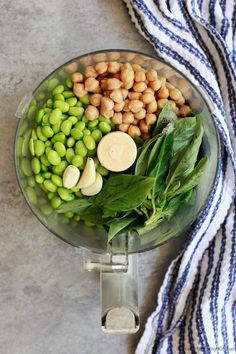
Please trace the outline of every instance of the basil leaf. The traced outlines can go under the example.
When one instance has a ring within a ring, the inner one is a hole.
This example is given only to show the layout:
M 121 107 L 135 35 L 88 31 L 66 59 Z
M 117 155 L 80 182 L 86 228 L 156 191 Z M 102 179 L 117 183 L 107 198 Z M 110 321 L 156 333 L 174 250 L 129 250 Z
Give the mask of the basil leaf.
M 164 137 L 163 136 L 159 136 L 156 141 L 151 151 L 150 152 L 147 164 L 147 174 L 150 175 L 150 173 L 156 165 L 156 162 L 160 151 L 161 145 L 163 141 Z
M 149 150 L 150 146 L 155 142 L 158 137 L 156 136 L 144 144 L 140 151 L 140 153 L 135 166 L 135 175 L 140 176 L 144 175 L 146 171 L 148 162 Z
M 121 230 L 123 230 L 134 221 L 136 220 L 136 217 L 132 217 L 128 218 L 114 219 L 110 225 L 108 233 L 108 242 L 110 242 L 114 236 L 118 234 Z
M 58 213 L 64 213 L 68 211 L 71 211 L 80 213 L 87 209 L 90 205 L 91 207 L 91 203 L 88 198 L 79 198 L 79 199 L 68 202 L 63 203 L 57 210 Z
M 164 106 L 159 115 L 156 123 L 153 130 L 153 135 L 159 134 L 169 123 L 175 121 L 177 118 L 177 116 L 173 110 L 171 103 L 167 102 Z

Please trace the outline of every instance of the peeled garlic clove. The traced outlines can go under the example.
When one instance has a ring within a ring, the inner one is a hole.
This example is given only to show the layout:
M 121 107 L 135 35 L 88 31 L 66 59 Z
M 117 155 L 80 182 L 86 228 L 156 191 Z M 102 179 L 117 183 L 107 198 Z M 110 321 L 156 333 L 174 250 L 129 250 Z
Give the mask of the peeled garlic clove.
M 80 170 L 76 167 L 73 165 L 68 165 L 63 174 L 63 185 L 64 187 L 69 189 L 74 187 L 77 183 L 79 179 L 80 175 Z
M 98 173 L 96 173 L 96 178 L 94 183 L 88 187 L 87 188 L 83 188 L 81 189 L 81 193 L 86 196 L 92 196 L 98 194 L 101 190 L 103 185 L 103 181 L 102 176 Z
M 78 188 L 86 188 L 93 184 L 95 182 L 96 176 L 96 171 L 94 161 L 92 158 L 88 157 L 87 160 L 84 170 L 79 181 L 77 185 Z
M 109 171 L 118 172 L 123 171 L 129 168 L 134 162 L 137 156 L 137 148 L 135 143 L 133 139 L 127 134 L 123 132 L 117 132 L 112 132 L 104 136 L 98 144 L 97 153 L 98 158 L 102 166 L 106 167 Z

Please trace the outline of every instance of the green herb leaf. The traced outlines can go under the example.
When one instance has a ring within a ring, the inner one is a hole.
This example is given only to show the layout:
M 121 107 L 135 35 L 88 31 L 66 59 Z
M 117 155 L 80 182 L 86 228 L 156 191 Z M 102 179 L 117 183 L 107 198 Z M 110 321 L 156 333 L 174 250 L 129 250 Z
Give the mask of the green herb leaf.
M 110 225 L 108 233 L 108 242 L 110 242 L 113 238 L 116 235 L 121 231 L 123 230 L 134 221 L 136 220 L 136 217 L 132 217 L 128 218 L 122 218 L 114 219 Z
M 57 210 L 58 213 L 64 213 L 68 211 L 78 212 L 78 213 L 82 212 L 88 208 L 90 205 L 91 207 L 91 203 L 88 198 L 81 198 L 68 202 L 63 203 Z
M 149 149 L 153 143 L 157 140 L 158 137 L 156 136 L 144 144 L 140 151 L 139 157 L 138 158 L 136 162 L 135 169 L 135 175 L 140 176 L 145 175 L 146 170 L 147 168 L 149 152 Z
M 169 123 L 174 121 L 178 118 L 177 117 L 170 102 L 167 102 L 164 106 L 159 115 L 156 123 L 153 130 L 153 135 L 159 134 Z
M 159 136 L 156 141 L 151 150 L 149 154 L 149 156 L 147 164 L 147 174 L 150 175 L 150 172 L 155 168 L 158 156 L 160 151 L 161 145 L 164 139 L 164 136 Z

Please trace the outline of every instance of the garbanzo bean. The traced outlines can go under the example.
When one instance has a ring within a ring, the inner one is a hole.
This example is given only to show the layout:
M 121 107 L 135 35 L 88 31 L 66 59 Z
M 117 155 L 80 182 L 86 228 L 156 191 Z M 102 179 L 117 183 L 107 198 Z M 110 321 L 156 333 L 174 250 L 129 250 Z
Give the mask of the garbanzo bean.
M 95 69 L 98 74 L 100 75 L 106 73 L 108 68 L 108 64 L 105 62 L 101 62 L 99 63 L 98 63 L 95 65 Z
M 125 103 L 123 100 L 121 103 L 115 103 L 114 106 L 114 111 L 117 112 L 121 112 L 123 110 Z
M 129 93 L 129 91 L 127 89 L 121 88 L 122 96 L 123 94 L 123 99 L 126 99 Z
M 99 85 L 99 81 L 92 77 L 90 77 L 86 79 L 84 84 L 85 86 L 85 90 L 89 92 L 94 92 L 97 88 Z
M 94 62 L 102 62 L 107 60 L 107 58 L 106 53 L 96 53 L 98 54 L 94 54 L 93 57 Z
M 180 90 L 179 90 L 175 88 L 170 90 L 169 91 L 169 95 L 172 100 L 176 101 L 181 98 L 182 94 L 181 94 Z
M 146 111 L 143 107 L 139 112 L 135 113 L 134 114 L 135 119 L 140 120 L 145 118 L 146 114 Z
M 123 101 L 123 97 L 121 89 L 117 89 L 113 90 L 110 94 L 110 98 L 116 103 L 121 103 Z
M 156 70 L 152 69 L 151 69 L 146 72 L 146 76 L 147 80 L 151 82 L 157 80 L 157 74 Z
M 179 115 L 182 117 L 185 117 L 192 114 L 190 107 L 187 105 L 182 105 L 184 106 L 180 107 L 179 111 Z
M 148 92 L 153 94 L 154 96 L 155 92 L 151 87 L 147 87 L 147 88 L 144 92 L 144 93 Z
M 144 82 L 146 79 L 145 71 L 141 69 L 142 70 L 136 70 L 134 74 L 134 80 L 137 82 Z
M 80 83 L 74 83 L 73 87 L 73 91 L 75 95 L 76 96 L 78 97 L 82 97 L 86 95 L 87 93 L 87 92 L 84 87 L 84 84 Z
M 148 113 L 145 118 L 145 121 L 147 125 L 151 125 L 155 123 L 157 119 L 157 116 L 156 115 L 152 113 Z
M 140 99 L 144 104 L 148 104 L 153 101 L 154 97 L 152 93 L 150 92 L 145 92 L 141 95 Z
M 116 114 L 115 112 L 112 118 L 112 123 L 115 124 L 122 124 L 122 113 L 118 112 Z
M 99 113 L 98 109 L 94 106 L 92 105 L 88 105 L 85 111 L 85 115 L 88 120 L 92 121 L 98 118 L 99 114 Z
M 83 75 L 81 73 L 77 72 L 76 72 L 72 74 L 71 77 L 72 82 L 75 83 L 82 82 L 83 80 Z
M 107 56 L 109 60 L 114 61 L 119 59 L 120 57 L 120 53 L 118 52 L 109 52 L 111 53 L 107 53 Z
M 142 93 L 136 92 L 131 91 L 130 93 L 129 91 L 128 98 L 131 100 L 138 100 L 140 98 L 141 94 Z
M 112 61 L 108 63 L 108 72 L 114 74 L 118 73 L 120 70 L 120 65 L 119 63 L 115 61 Z
M 124 83 L 128 83 L 133 82 L 134 78 L 134 72 L 131 66 L 131 69 L 125 68 L 127 67 L 123 68 L 122 66 L 121 75 L 121 81 Z
M 78 65 L 76 62 L 73 62 L 69 64 L 64 68 L 64 71 L 70 74 L 71 74 L 77 71 Z
M 140 111 L 143 107 L 143 102 L 139 100 L 131 100 L 129 103 L 129 109 L 134 113 L 136 113 Z
M 144 82 L 136 82 L 133 86 L 133 90 L 136 92 L 142 93 L 147 87 L 146 83 Z
M 152 113 L 156 111 L 157 109 L 157 104 L 156 100 L 154 100 L 146 106 L 146 109 L 148 113 Z
M 102 90 L 107 90 L 107 79 L 105 78 L 100 81 L 100 86 Z
M 176 103 L 178 106 L 182 106 L 185 102 L 185 99 L 181 94 L 181 96 L 177 101 L 176 99 Z
M 138 64 L 131 64 L 134 71 L 134 72 L 137 71 L 143 70 L 141 66 Z
M 107 97 L 101 97 L 101 106 L 104 110 L 108 110 L 110 111 L 114 108 L 114 104 L 113 100 Z
M 87 66 L 85 69 L 84 76 L 87 78 L 91 77 L 95 78 L 99 75 L 98 74 L 93 66 Z
M 114 115 L 114 111 L 113 110 L 109 110 L 105 109 L 102 107 L 100 109 L 100 113 L 106 118 L 110 118 Z
M 123 115 L 122 119 L 122 123 L 129 124 L 133 123 L 134 119 L 134 116 L 132 112 L 125 112 Z
M 107 88 L 108 90 L 112 90 L 119 89 L 120 88 L 122 84 L 121 81 L 115 78 L 108 78 L 107 81 Z
M 129 124 L 121 123 L 123 124 L 119 124 L 118 129 L 123 132 L 127 132 L 130 125 Z
M 130 110 L 129 106 L 130 100 L 126 99 L 124 102 L 123 112 L 124 111 L 125 112 L 129 112 Z
M 89 99 L 91 104 L 96 107 L 99 107 L 101 103 L 101 99 L 102 95 L 97 93 L 93 94 L 89 97 Z
M 112 77 L 117 79 L 120 80 L 121 80 L 121 75 L 119 71 L 118 73 L 112 74 Z
M 134 83 L 134 81 L 131 81 L 123 83 L 123 88 L 127 89 L 128 90 L 132 88 Z
M 139 121 L 136 119 L 135 118 L 132 124 L 134 125 L 138 125 Z
M 165 98 L 157 100 L 157 105 L 158 109 L 162 109 L 167 102 L 168 100 Z
M 148 133 L 150 129 L 150 127 L 148 126 L 144 120 L 141 120 L 139 124 L 139 126 L 140 130 L 144 133 Z
M 161 81 L 158 79 L 155 80 L 150 82 L 149 84 L 151 88 L 155 91 L 159 90 L 161 87 Z
M 128 134 L 133 138 L 134 138 L 141 135 L 141 131 L 140 131 L 139 127 L 138 127 L 134 125 L 130 125 L 128 129 Z
M 167 86 L 162 86 L 158 91 L 157 93 L 157 97 L 160 98 L 168 98 L 169 96 L 169 90 L 165 87 Z

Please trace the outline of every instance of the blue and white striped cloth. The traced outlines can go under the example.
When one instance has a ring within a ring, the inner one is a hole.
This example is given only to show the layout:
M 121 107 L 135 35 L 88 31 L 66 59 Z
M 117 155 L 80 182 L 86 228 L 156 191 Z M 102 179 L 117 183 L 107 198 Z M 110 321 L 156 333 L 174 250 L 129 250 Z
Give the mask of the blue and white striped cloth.
M 223 146 L 216 185 L 209 201 L 199 218 L 190 231 L 187 242 L 183 250 L 170 266 L 159 294 L 157 308 L 148 320 L 145 331 L 137 348 L 136 354 L 153 353 L 221 353 L 236 353 L 236 202 L 235 198 L 236 176 L 236 59 L 235 35 L 236 29 L 236 0 L 125 0 L 132 20 L 139 31 L 154 47 L 159 56 L 163 58 L 184 73 L 192 82 L 203 86 L 214 108 L 213 116 L 220 133 Z

